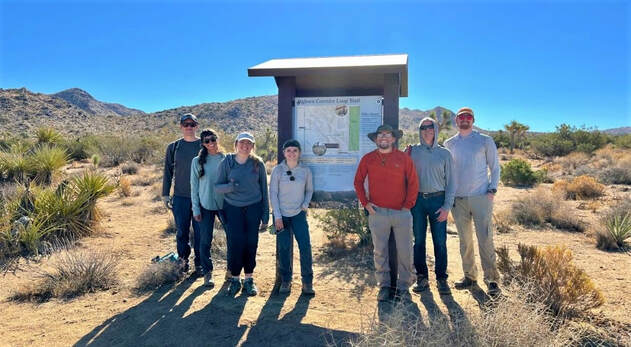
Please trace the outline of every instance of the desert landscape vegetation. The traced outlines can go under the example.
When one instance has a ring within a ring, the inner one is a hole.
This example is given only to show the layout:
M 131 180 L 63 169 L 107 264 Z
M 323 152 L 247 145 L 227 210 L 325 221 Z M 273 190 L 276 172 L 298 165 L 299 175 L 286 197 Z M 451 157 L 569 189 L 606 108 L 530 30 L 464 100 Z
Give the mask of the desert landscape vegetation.
M 257 152 L 271 169 L 276 161 L 276 96 L 251 97 L 227 102 L 185 106 L 149 114 L 120 105 L 101 102 L 77 88 L 50 95 L 22 89 L 0 89 L 0 266 L 2 273 L 0 291 L 0 345 L 203 345 L 410 346 L 414 345 L 507 346 L 631 346 L 631 185 L 631 128 L 587 129 L 560 122 L 553 133 L 530 133 L 527 120 L 512 121 L 500 130 L 480 130 L 493 136 L 500 152 L 502 175 L 494 209 L 495 240 L 504 295 L 497 299 L 488 298 L 483 283 L 468 290 L 453 290 L 453 282 L 462 276 L 458 240 L 452 218 L 449 222 L 448 249 L 451 295 L 439 295 L 430 273 L 431 290 L 414 296 L 412 302 L 378 303 L 369 230 L 360 209 L 347 206 L 325 208 L 314 204 L 309 212 L 314 258 L 314 297 L 300 295 L 297 251 L 294 262 L 294 286 L 290 295 L 275 294 L 275 241 L 272 235 L 261 233 L 255 273 L 260 292 L 256 297 L 224 296 L 225 235 L 218 223 L 211 253 L 218 264 L 215 289 L 203 288 L 201 278 L 182 276 L 170 261 L 152 262 L 153 258 L 175 251 L 174 221 L 160 200 L 163 161 L 166 144 L 178 138 L 177 116 L 190 111 L 200 117 L 200 127 L 218 129 L 222 146 L 229 151 L 237 131 L 248 130 L 257 134 Z M 427 115 L 439 119 L 441 141 L 454 134 L 453 112 L 440 106 L 427 111 L 400 109 L 400 126 L 406 132 L 398 147 L 418 142 L 418 121 Z M 428 261 L 433 264 L 431 246 Z

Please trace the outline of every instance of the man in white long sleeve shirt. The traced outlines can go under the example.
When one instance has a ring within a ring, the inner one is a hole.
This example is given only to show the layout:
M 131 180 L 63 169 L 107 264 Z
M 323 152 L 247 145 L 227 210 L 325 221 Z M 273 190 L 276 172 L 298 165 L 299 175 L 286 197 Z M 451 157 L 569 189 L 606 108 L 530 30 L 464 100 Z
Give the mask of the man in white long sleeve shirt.
M 475 253 L 471 220 L 475 226 L 482 267 L 489 294 L 493 296 L 499 295 L 500 291 L 498 284 L 499 276 L 496 264 L 496 258 L 493 240 L 492 215 L 493 203 L 500 177 L 500 168 L 496 145 L 491 137 L 473 130 L 474 114 L 472 108 L 464 107 L 457 112 L 456 121 L 459 132 L 445 142 L 445 147 L 451 151 L 454 161 L 454 173 L 456 184 L 455 202 L 452 212 L 458 231 L 464 276 L 462 280 L 455 283 L 455 288 L 462 289 L 470 287 L 477 282 L 477 268 L 475 264 Z

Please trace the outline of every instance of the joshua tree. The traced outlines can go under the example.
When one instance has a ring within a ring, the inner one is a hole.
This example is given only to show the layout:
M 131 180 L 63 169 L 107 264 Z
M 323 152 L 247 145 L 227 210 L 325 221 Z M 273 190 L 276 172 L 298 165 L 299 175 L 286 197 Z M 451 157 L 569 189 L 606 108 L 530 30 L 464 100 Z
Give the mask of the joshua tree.
M 446 110 L 442 112 L 441 111 L 440 120 L 438 118 L 435 111 L 432 111 L 429 116 L 430 118 L 435 119 L 439 126 L 439 134 L 442 130 L 447 129 L 451 127 L 452 123 L 451 119 L 453 114 L 449 111 Z
M 509 134 L 510 138 L 510 153 L 513 154 L 516 140 L 521 140 L 525 134 L 529 129 L 529 126 L 525 125 L 514 120 L 504 126 L 504 127 Z

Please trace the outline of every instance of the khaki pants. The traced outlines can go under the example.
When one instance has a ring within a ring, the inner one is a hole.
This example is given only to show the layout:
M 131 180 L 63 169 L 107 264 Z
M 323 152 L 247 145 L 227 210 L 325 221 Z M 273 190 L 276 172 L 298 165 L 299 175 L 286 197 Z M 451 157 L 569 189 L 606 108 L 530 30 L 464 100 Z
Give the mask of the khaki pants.
M 460 250 L 464 275 L 473 280 L 477 280 L 477 268 L 475 262 L 475 253 L 471 220 L 474 222 L 484 277 L 486 283 L 499 281 L 499 275 L 496 264 L 496 257 L 493 239 L 492 216 L 493 202 L 489 200 L 485 194 L 480 196 L 466 197 L 456 197 L 455 201 L 455 205 L 452 211 L 459 237 L 460 243 Z
M 381 287 L 391 287 L 389 259 L 388 255 L 388 243 L 391 227 L 393 231 L 397 249 L 398 273 L 397 288 L 403 290 L 407 290 L 414 281 L 413 253 L 412 249 L 413 245 L 412 240 L 412 216 L 409 210 L 397 210 L 375 207 L 376 214 L 369 215 L 368 219 L 369 227 L 371 232 L 374 249 L 374 259 L 377 283 Z

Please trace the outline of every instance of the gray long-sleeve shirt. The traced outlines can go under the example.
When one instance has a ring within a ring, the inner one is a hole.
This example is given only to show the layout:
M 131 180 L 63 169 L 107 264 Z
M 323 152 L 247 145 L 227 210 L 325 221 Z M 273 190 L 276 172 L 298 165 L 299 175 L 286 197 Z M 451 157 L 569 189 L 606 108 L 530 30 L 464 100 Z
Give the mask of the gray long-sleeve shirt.
M 251 157 L 247 159 L 244 164 L 240 164 L 236 161 L 235 154 L 228 154 L 222 161 L 219 166 L 217 180 L 215 186 L 215 192 L 223 193 L 225 201 L 234 206 L 242 207 L 250 205 L 261 201 L 263 206 L 262 222 L 266 225 L 269 221 L 269 204 L 267 188 L 267 178 L 264 163 L 259 159 Z
M 191 165 L 190 183 L 191 185 L 191 198 L 193 215 L 197 216 L 201 214 L 200 206 L 207 210 L 222 210 L 224 197 L 221 193 L 215 192 L 215 183 L 217 179 L 217 170 L 221 161 L 226 157 L 222 152 L 214 155 L 208 154 L 204 166 L 204 176 L 199 177 L 201 168 L 199 162 L 199 156 L 193 159 Z
M 422 134 L 420 134 L 421 143 L 411 146 L 410 151 L 410 156 L 414 162 L 419 181 L 419 192 L 424 193 L 432 193 L 440 191 L 445 191 L 445 199 L 442 208 L 449 211 L 453 205 L 456 188 L 453 167 L 453 160 L 450 151 L 439 145 L 437 140 L 439 132 L 438 124 L 432 118 L 426 117 L 420 121 L 419 125 L 426 121 L 431 121 L 434 127 L 434 142 L 430 145 L 426 144 L 423 139 Z
M 463 197 L 478 196 L 486 194 L 488 189 L 497 189 L 500 176 L 500 168 L 496 145 L 491 137 L 480 133 L 476 131 L 472 131 L 470 135 L 464 137 L 458 134 L 445 141 L 445 147 L 451 151 L 454 160 L 454 164 L 456 183 L 456 197 Z
M 312 174 L 310 169 L 300 163 L 291 170 L 287 165 L 285 160 L 273 169 L 270 180 L 270 199 L 273 215 L 275 219 L 282 219 L 282 216 L 288 217 L 292 217 L 300 213 L 302 209 L 308 208 L 310 202 L 313 194 Z M 294 180 L 290 179 L 294 176 Z
M 169 144 L 166 150 L 163 175 L 162 196 L 169 196 L 172 182 L 175 177 L 174 196 L 177 196 L 190 198 L 191 194 L 190 183 L 190 175 L 191 161 L 198 153 L 201 147 L 201 139 L 190 142 L 180 139 Z

